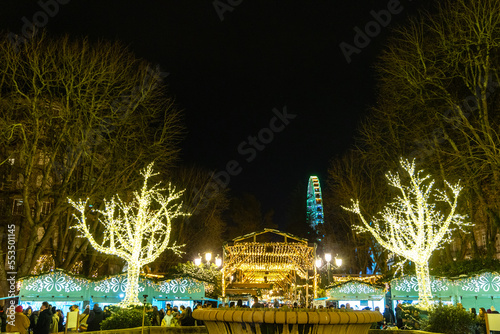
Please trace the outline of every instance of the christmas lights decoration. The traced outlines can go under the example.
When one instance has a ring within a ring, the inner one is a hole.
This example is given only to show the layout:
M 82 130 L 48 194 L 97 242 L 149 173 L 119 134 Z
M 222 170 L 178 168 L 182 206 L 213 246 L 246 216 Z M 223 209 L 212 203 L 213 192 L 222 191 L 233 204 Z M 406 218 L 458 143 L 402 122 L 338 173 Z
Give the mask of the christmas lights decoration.
M 51 272 L 45 275 L 31 277 L 22 280 L 24 287 L 27 291 L 42 292 L 63 292 L 67 293 L 77 291 L 81 291 L 83 286 L 88 286 L 88 282 L 84 279 L 81 279 L 69 276 L 61 272 Z
M 52 255 L 45 255 L 45 254 L 40 256 L 37 260 L 35 265 L 32 271 L 31 270 L 31 275 L 38 275 L 45 272 L 53 271 L 55 268 L 55 263 L 53 259 Z
M 106 254 L 118 256 L 127 262 L 127 287 L 125 293 L 125 297 L 119 305 L 125 307 L 132 305 L 142 305 L 138 297 L 140 271 L 143 266 L 152 262 L 164 251 L 168 249 L 172 250 L 175 254 L 180 255 L 182 245 L 175 245 L 169 246 L 172 221 L 179 216 L 188 215 L 181 211 L 182 203 L 172 204 L 182 196 L 183 191 L 176 191 L 175 187 L 169 184 L 167 197 L 162 194 L 165 189 L 159 188 L 160 183 L 148 188 L 148 179 L 158 174 L 153 172 L 153 163 L 140 172 L 144 179 L 142 190 L 133 192 L 133 199 L 130 203 L 123 202 L 117 194 L 108 201 L 104 200 L 105 210 L 94 210 L 104 218 L 99 218 L 99 222 L 104 225 L 105 229 L 103 242 L 99 244 L 90 232 L 86 219 L 87 200 L 75 202 L 69 199 L 70 204 L 81 214 L 73 215 L 78 222 L 72 227 L 79 231 L 82 237 L 87 238 L 92 246 L 98 251 Z M 152 207 L 157 207 L 156 211 Z
M 386 292 L 383 286 L 378 285 L 374 285 L 360 281 L 353 280 L 346 282 L 342 283 L 338 283 L 330 288 L 326 289 L 326 296 L 332 299 L 337 300 L 349 300 L 349 298 L 354 298 L 357 300 L 367 299 L 370 300 L 379 300 L 384 298 Z
M 411 275 L 405 276 L 391 281 L 391 285 L 394 290 L 409 293 L 413 291 L 418 291 L 419 288 L 418 283 L 418 277 Z M 440 278 L 430 278 L 431 292 L 436 294 L 440 292 L 448 291 L 451 283 L 449 280 Z
M 203 282 L 202 282 L 188 278 L 178 278 L 176 279 L 168 280 L 157 283 L 154 287 L 157 291 L 167 294 L 175 294 L 179 292 L 184 294 L 185 293 L 191 294 L 203 292 L 204 286 Z
M 462 280 L 462 285 L 461 289 L 464 291 L 469 291 L 477 293 L 483 293 L 490 292 L 490 288 L 492 293 L 496 293 L 500 292 L 500 276 L 497 274 L 487 272 L 479 275 Z
M 429 175 L 422 176 L 422 171 L 415 171 L 415 162 L 401 159 L 400 164 L 409 176 L 409 186 L 403 185 L 399 174 L 389 172 L 386 176 L 390 185 L 398 189 L 400 193 L 393 202 L 388 204 L 379 215 L 381 217 L 373 217 L 371 221 L 367 221 L 361 213 L 359 200 L 352 200 L 353 204 L 348 208 L 343 208 L 356 214 L 361 218 L 362 226 L 358 226 L 359 232 L 370 232 L 381 246 L 403 258 L 399 265 L 402 266 L 406 259 L 415 263 L 418 283 L 419 303 L 421 307 L 428 308 L 432 300 L 431 284 L 428 263 L 433 251 L 451 240 L 452 225 L 461 228 L 469 224 L 465 221 L 466 216 L 456 213 L 457 201 L 462 187 L 458 184 L 452 185 L 445 181 L 452 194 L 451 200 L 443 190 L 433 189 L 434 181 L 429 180 Z M 447 216 L 437 209 L 438 201 L 446 204 L 451 208 Z
M 222 272 L 222 294 L 224 298 L 228 287 L 233 283 L 244 283 L 248 285 L 257 284 L 273 284 L 275 288 L 278 288 L 284 291 L 289 291 L 295 282 L 295 276 L 305 279 L 309 278 L 308 270 L 315 270 L 314 263 L 315 248 L 310 246 L 306 239 L 302 239 L 292 235 L 271 229 L 264 229 L 264 231 L 251 233 L 234 239 L 232 244 L 225 244 L 223 248 L 224 258 Z M 283 242 L 258 242 L 256 238 L 266 233 L 270 233 L 282 236 L 284 238 Z M 316 274 L 313 275 L 314 285 L 316 287 Z M 316 288 L 314 289 L 314 294 L 316 294 Z M 234 276 L 234 280 L 230 277 Z

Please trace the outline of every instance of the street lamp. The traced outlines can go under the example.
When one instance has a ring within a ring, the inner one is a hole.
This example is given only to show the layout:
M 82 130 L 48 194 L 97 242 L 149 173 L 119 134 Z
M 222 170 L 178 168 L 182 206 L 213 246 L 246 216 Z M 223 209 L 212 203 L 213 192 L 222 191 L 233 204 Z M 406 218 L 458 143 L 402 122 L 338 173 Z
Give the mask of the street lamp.
M 331 276 L 330 272 L 331 266 L 332 257 L 331 253 L 325 253 L 324 256 L 326 262 L 327 268 L 328 284 L 329 284 L 331 280 Z M 335 256 L 335 263 L 334 267 L 338 268 L 341 267 L 342 263 L 342 259 L 337 257 L 339 255 Z M 322 259 L 319 256 L 316 260 L 316 266 L 319 270 L 323 265 Z
M 329 285 L 331 280 L 330 275 L 330 264 L 332 257 L 330 253 L 325 253 L 325 259 L 327 263 L 327 271 L 328 283 Z
M 206 252 L 204 258 L 205 256 L 206 263 L 209 267 L 210 266 L 210 262 L 212 259 L 212 253 L 210 252 Z M 202 263 L 202 257 L 199 253 L 198 255 L 199 256 L 194 259 L 194 263 L 196 266 L 200 266 Z M 218 268 L 219 267 L 222 265 L 222 259 L 221 259 L 218 254 L 215 259 L 215 264 Z

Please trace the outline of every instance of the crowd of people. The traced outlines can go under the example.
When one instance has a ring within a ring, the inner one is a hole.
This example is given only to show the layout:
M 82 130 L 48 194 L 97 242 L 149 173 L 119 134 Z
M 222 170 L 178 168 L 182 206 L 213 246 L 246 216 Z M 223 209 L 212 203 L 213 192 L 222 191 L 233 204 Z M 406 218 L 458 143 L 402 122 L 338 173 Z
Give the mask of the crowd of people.
M 66 327 L 65 318 L 63 312 L 47 302 L 43 302 L 39 310 L 33 311 L 31 307 L 25 309 L 21 306 L 16 307 L 13 321 L 8 319 L 6 310 L 0 307 L 0 332 L 18 332 L 22 334 L 46 334 L 64 332 Z M 174 327 L 203 325 L 202 321 L 196 321 L 192 316 L 192 307 L 182 305 L 178 308 L 167 303 L 165 309 L 154 306 L 147 312 L 152 326 Z M 376 306 L 375 311 L 382 312 L 383 320 L 375 324 L 372 328 L 380 329 L 391 328 L 405 329 L 411 321 L 411 328 L 418 329 L 418 313 L 413 317 L 405 313 L 401 304 L 396 305 L 395 313 L 387 303 L 383 312 Z M 97 302 L 91 310 L 89 304 L 81 314 L 77 305 L 71 306 L 70 311 L 78 314 L 79 328 L 68 328 L 68 331 L 99 331 L 101 322 L 112 313 L 106 308 L 103 311 Z M 252 305 L 244 305 L 240 298 L 236 303 L 232 302 L 228 304 L 219 304 L 219 307 L 242 308 L 248 307 L 255 308 L 302 308 L 296 302 L 292 305 L 281 304 L 276 300 L 270 303 L 261 303 L 256 296 Z M 487 310 L 481 306 L 477 314 L 475 307 L 469 310 L 471 317 L 477 322 L 477 329 L 475 334 L 485 333 L 485 318 L 487 313 L 499 313 L 493 306 Z M 212 308 L 211 303 L 198 303 L 194 308 Z M 352 310 L 350 303 L 340 305 L 340 309 Z M 332 303 L 326 308 L 334 308 Z
M 158 306 L 153 306 L 149 313 L 149 316 L 152 326 L 172 327 L 185 326 L 195 326 L 196 324 L 195 320 L 192 316 L 192 311 L 191 307 L 182 305 L 179 307 L 175 306 L 173 307 L 168 302 L 165 309 L 158 310 Z
M 21 334 L 46 334 L 64 332 L 66 328 L 65 318 L 63 311 L 45 301 L 38 310 L 33 311 L 31 307 L 24 309 L 20 305 L 15 308 L 15 312 L 13 320 L 8 318 L 6 309 L 0 307 L 0 332 L 18 332 Z M 100 330 L 100 325 L 106 316 L 106 312 L 101 309 L 96 302 L 91 310 L 88 304 L 83 313 L 79 313 L 78 305 L 74 305 L 70 307 L 70 312 L 74 312 L 78 314 L 79 328 L 68 328 L 68 331 L 96 331 Z

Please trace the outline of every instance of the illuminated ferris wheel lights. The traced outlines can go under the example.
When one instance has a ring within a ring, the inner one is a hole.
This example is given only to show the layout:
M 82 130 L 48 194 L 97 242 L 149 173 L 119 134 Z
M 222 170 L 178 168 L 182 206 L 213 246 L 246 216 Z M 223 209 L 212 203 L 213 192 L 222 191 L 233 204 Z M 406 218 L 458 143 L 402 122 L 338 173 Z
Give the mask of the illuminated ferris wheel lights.
M 307 194 L 307 214 L 308 224 L 315 229 L 317 229 L 318 225 L 324 223 L 323 219 L 323 215 L 322 196 L 320 182 L 318 176 L 310 176 L 309 179 Z

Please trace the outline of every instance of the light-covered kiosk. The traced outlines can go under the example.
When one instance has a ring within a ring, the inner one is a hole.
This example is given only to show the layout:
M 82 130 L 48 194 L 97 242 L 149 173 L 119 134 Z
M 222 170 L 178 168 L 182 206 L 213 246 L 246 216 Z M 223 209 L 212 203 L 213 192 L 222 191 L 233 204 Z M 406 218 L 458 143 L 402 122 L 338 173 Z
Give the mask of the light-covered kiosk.
M 60 270 L 56 270 L 43 275 L 33 276 L 20 279 L 19 303 L 25 308 L 31 307 L 34 311 L 40 309 L 42 302 L 47 301 L 58 309 L 61 309 L 66 315 L 71 305 L 78 305 L 81 311 L 90 302 L 89 287 L 90 281 L 84 278 L 70 275 Z
M 378 306 L 383 312 L 385 301 L 385 286 L 375 285 L 361 281 L 351 280 L 352 281 L 341 282 L 328 288 L 326 291 L 326 295 L 330 301 L 337 301 L 339 308 L 340 305 L 349 303 L 353 309 L 361 310 L 366 307 L 370 307 L 372 311 Z

